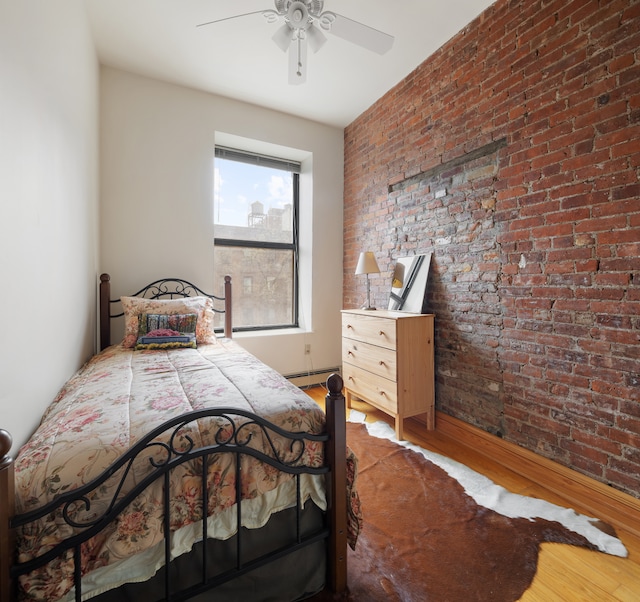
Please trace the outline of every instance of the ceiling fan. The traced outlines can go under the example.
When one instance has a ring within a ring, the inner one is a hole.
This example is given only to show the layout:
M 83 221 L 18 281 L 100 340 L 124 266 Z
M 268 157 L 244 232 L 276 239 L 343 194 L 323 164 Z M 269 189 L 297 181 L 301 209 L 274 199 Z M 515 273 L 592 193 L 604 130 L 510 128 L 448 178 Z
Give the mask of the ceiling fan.
M 315 53 L 328 41 L 323 32 L 327 32 L 381 55 L 387 52 L 393 45 L 394 37 L 356 21 L 330 11 L 323 11 L 325 0 L 275 0 L 275 10 L 267 10 L 255 11 L 199 24 L 198 27 L 259 13 L 263 15 L 268 23 L 284 22 L 271 38 L 283 52 L 289 51 L 289 84 L 301 84 L 306 81 L 307 43 Z

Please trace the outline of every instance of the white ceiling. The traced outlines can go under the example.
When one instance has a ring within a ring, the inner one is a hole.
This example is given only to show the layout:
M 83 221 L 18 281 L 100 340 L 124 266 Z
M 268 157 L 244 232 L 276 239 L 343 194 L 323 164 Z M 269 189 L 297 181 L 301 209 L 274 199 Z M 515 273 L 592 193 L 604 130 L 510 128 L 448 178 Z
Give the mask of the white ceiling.
M 324 8 L 394 36 L 395 40 L 392 50 L 381 56 L 330 34 L 324 47 L 316 54 L 309 51 L 307 83 L 295 86 L 288 84 L 288 58 L 270 38 L 282 23 L 268 24 L 260 13 L 201 27 L 197 24 L 250 12 L 276 8 L 272 0 L 85 0 L 99 58 L 103 64 L 151 77 L 233 98 L 340 127 L 346 126 L 491 4 L 495 0 L 325 0 Z

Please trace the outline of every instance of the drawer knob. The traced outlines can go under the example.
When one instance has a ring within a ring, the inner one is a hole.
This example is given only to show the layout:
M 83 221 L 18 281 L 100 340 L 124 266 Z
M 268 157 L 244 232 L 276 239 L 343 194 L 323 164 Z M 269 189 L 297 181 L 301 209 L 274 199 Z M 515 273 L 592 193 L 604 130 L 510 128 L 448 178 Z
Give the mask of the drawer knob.
M 381 390 L 380 392 L 379 390 L 379 394 L 384 397 L 386 397 L 387 396 L 385 391 Z
M 353 356 L 353 352 L 350 350 L 348 350 L 347 355 L 352 356 Z
M 381 330 L 380 332 L 379 330 L 379 335 L 381 336 L 385 336 L 385 332 Z
M 384 361 L 380 360 L 379 363 L 380 366 L 386 366 L 386 363 Z
M 346 327 L 348 329 L 353 329 L 353 328 L 351 324 L 347 324 Z

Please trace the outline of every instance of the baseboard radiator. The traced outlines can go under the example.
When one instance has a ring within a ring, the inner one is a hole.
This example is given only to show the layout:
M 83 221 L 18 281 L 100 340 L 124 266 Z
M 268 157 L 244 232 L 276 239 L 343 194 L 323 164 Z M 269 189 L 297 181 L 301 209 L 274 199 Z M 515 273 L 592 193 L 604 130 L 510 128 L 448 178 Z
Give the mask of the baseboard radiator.
M 325 385 L 327 380 L 330 375 L 336 373 L 341 374 L 341 367 L 334 367 L 320 370 L 310 371 L 296 374 L 284 375 L 287 379 L 297 386 L 304 389 L 305 388 L 320 385 Z

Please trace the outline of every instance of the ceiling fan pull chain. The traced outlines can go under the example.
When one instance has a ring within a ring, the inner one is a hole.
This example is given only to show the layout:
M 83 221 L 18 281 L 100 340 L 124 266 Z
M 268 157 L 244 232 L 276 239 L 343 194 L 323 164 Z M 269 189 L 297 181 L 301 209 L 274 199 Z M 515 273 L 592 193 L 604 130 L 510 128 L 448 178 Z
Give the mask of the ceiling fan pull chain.
M 296 72 L 296 76 L 302 77 L 302 66 L 301 47 L 301 43 L 300 34 L 299 31 L 297 37 L 296 35 L 297 47 L 297 62 L 298 68 Z

